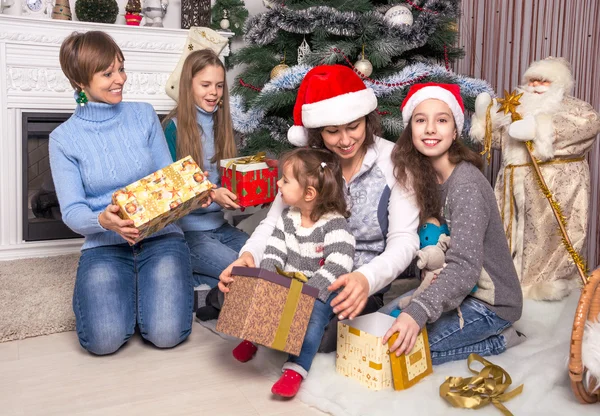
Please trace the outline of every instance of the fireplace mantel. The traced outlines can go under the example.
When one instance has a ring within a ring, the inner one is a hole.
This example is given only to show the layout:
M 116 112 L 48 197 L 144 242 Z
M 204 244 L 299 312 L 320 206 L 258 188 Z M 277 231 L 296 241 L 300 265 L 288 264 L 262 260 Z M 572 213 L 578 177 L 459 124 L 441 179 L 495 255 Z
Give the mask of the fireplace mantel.
M 22 112 L 73 112 L 75 105 L 72 88 L 61 71 L 58 57 L 60 45 L 65 37 L 75 31 L 102 30 L 111 35 L 120 46 L 125 56 L 128 79 L 124 89 L 124 96 L 126 101 L 143 101 L 152 104 L 157 112 L 166 112 L 174 107 L 174 102 L 165 94 L 164 87 L 170 74 L 177 64 L 187 36 L 187 30 L 113 25 L 54 20 L 43 20 L 18 16 L 0 15 L 0 260 L 55 255 L 79 251 L 83 239 L 24 242 L 22 234 L 22 164 L 21 160 L 22 142 L 21 124 Z M 227 56 L 230 51 L 227 47 L 221 55 Z

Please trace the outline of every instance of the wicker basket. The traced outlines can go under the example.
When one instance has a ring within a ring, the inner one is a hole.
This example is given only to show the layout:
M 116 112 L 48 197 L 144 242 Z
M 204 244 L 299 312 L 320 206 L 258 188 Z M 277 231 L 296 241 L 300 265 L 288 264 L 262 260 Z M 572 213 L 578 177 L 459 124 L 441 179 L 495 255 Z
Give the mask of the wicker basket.
M 585 369 L 582 362 L 582 342 L 586 320 L 596 320 L 600 312 L 600 267 L 594 271 L 589 280 L 583 289 L 579 302 L 576 313 L 573 326 L 569 360 L 569 374 L 573 391 L 579 401 L 584 404 L 595 403 L 600 400 L 600 391 L 598 390 L 594 393 L 589 393 L 599 381 L 592 378 L 590 382 L 589 391 L 586 388 L 583 381 L 585 377 Z

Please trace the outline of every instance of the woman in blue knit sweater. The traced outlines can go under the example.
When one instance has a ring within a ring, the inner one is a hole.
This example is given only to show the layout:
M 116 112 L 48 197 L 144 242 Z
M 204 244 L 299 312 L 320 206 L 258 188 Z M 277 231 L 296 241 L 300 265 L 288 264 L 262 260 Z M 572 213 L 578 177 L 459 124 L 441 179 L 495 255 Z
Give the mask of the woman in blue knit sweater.
M 85 236 L 74 289 L 73 304 L 79 341 L 84 348 L 97 355 L 114 353 L 133 335 L 137 323 L 142 336 L 159 348 L 173 347 L 187 338 L 191 331 L 193 299 L 193 292 L 189 251 L 180 228 L 173 224 L 134 245 L 129 245 L 138 234 L 131 220 L 122 220 L 117 215 L 118 207 L 110 203 L 114 191 L 172 163 L 160 123 L 152 107 L 146 103 L 122 103 L 122 89 L 127 79 L 122 52 L 114 40 L 103 32 L 92 31 L 85 33 L 74 33 L 65 39 L 60 50 L 60 62 L 62 70 L 76 91 L 78 105 L 70 118 L 51 133 L 49 147 L 51 168 L 64 222 L 74 231 Z
M 207 172 L 212 183 L 220 186 L 219 160 L 235 157 L 237 152 L 229 108 L 229 99 L 225 76 L 225 68 L 216 53 L 209 49 L 193 51 L 185 60 L 180 79 L 178 104 L 164 120 L 165 134 L 173 160 L 190 155 Z M 236 195 L 226 188 L 218 187 L 214 192 L 214 202 L 209 207 L 197 209 L 180 220 L 178 224 L 184 232 L 191 253 L 194 287 L 207 284 L 211 289 L 217 285 L 220 273 L 237 258 L 239 251 L 248 239 L 248 235 L 227 223 L 224 217 L 223 209 L 237 209 Z M 204 299 L 199 299 L 200 304 L 204 304 Z

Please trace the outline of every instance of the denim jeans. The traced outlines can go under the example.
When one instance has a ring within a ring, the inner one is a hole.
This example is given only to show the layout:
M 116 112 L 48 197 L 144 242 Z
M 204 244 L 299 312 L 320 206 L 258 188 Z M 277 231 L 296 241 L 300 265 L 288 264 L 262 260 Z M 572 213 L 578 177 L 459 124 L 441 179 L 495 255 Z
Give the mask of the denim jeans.
M 320 344 L 326 327 L 329 322 L 334 316 L 333 310 L 331 303 L 337 292 L 329 297 L 325 303 L 319 300 L 315 300 L 313 308 L 299 356 L 289 355 L 288 361 L 284 364 L 283 369 L 290 369 L 300 373 L 304 379 L 306 377 L 311 366 Z
M 467 359 L 471 353 L 476 353 L 482 356 L 498 355 L 506 350 L 506 343 L 504 338 L 500 333 L 512 324 L 501 318 L 475 298 L 469 296 L 461 303 L 460 308 L 465 324 L 461 330 L 457 310 L 449 311 L 441 315 L 437 321 L 426 324 L 431 352 L 432 363 L 436 365 L 452 361 Z M 380 312 L 388 314 L 396 308 L 400 298 L 411 293 L 399 297 L 381 309 Z
M 73 307 L 76 319 L 76 328 L 80 343 L 89 352 L 99 355 L 109 354 L 118 350 L 133 334 L 137 323 L 143 338 L 160 348 L 173 347 L 185 340 L 191 332 L 192 320 L 193 292 L 189 251 L 182 235 L 173 233 L 143 240 L 133 246 L 126 244 L 96 247 L 82 251 L 78 267 L 73 298 Z
M 185 232 L 185 238 L 190 250 L 193 275 L 193 283 L 194 287 L 205 284 L 212 288 L 218 284 L 220 275 L 222 271 L 238 258 L 238 253 L 250 236 L 227 223 L 214 230 L 202 231 L 191 231 Z

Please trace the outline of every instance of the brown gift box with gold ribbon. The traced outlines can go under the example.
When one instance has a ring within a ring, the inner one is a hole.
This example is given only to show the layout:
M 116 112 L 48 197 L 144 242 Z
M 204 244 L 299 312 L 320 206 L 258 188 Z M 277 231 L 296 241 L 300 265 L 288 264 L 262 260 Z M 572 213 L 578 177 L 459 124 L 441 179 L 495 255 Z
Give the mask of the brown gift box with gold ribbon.
M 216 327 L 217 331 L 294 355 L 299 356 L 315 300 L 318 295 L 318 289 L 304 284 L 300 280 L 258 268 L 234 267 L 232 273 L 234 280 L 229 287 L 230 291 L 225 295 L 225 299 Z
M 355 379 L 371 390 L 379 390 L 392 387 L 396 390 L 402 390 L 410 387 L 426 376 L 432 373 L 432 365 L 426 329 L 422 330 L 419 334 L 414 348 L 407 354 L 403 354 L 399 357 L 389 352 L 389 348 L 396 339 L 397 334 L 391 337 L 387 345 L 382 344 L 382 338 L 394 322 L 395 318 L 386 314 L 377 312 L 353 318 L 352 322 L 348 319 L 338 322 L 338 333 L 336 359 L 336 371 L 344 376 Z
M 191 157 L 188 156 L 180 160 L 114 192 L 112 198 L 112 203 L 120 207 L 119 216 L 123 219 L 129 219 L 134 221 L 134 227 L 140 231 L 139 236 L 134 242 L 137 242 L 160 230 L 169 224 L 188 214 L 192 210 L 199 208 L 209 195 L 213 187 L 212 183 L 206 178 L 199 167 Z

